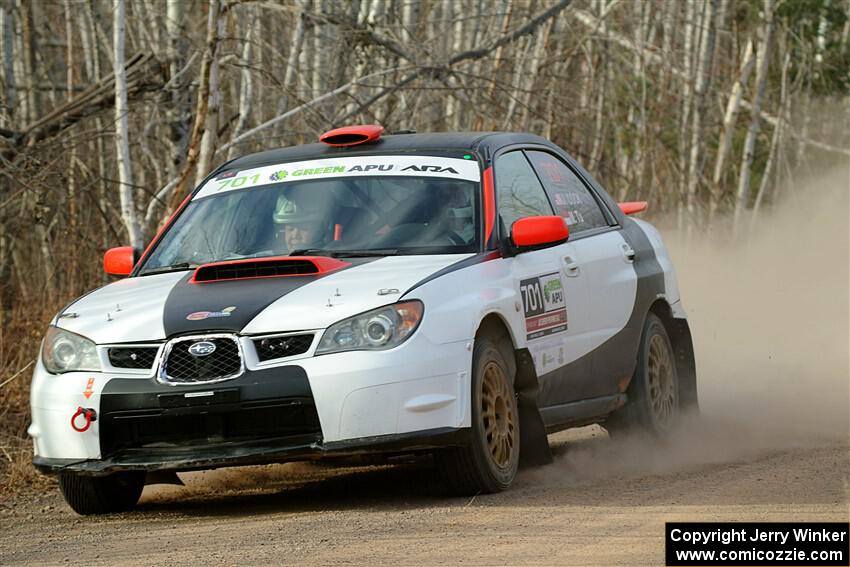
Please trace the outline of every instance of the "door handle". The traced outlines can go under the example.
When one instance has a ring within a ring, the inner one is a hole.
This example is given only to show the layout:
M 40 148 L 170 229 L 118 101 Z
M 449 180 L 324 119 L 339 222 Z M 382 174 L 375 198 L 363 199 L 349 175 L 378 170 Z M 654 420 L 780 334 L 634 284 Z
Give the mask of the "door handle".
M 630 245 L 623 243 L 622 248 L 624 258 L 628 263 L 634 262 L 635 258 L 635 251 Z
M 580 271 L 580 267 L 577 261 L 573 257 L 569 256 L 565 256 L 563 259 L 564 265 L 564 269 L 567 276 L 571 277 L 575 277 L 579 275 Z

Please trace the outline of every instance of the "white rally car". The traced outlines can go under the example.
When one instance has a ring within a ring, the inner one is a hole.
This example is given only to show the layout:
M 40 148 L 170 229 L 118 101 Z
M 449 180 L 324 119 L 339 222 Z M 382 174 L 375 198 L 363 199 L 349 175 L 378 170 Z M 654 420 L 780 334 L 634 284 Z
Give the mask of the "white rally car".
M 448 485 L 458 493 L 494 492 L 510 486 L 520 463 L 544 463 L 550 458 L 546 433 L 597 422 L 614 431 L 637 426 L 659 436 L 671 431 L 682 411 L 697 407 L 696 382 L 691 338 L 671 262 L 656 229 L 626 215 L 644 209 L 645 203 L 617 203 L 563 150 L 539 136 L 511 133 L 384 134 L 379 126 L 354 126 L 327 132 L 320 143 L 249 154 L 218 167 L 186 200 L 143 254 L 124 246 L 106 252 L 105 271 L 124 278 L 82 296 L 57 314 L 47 331 L 32 382 L 31 401 L 35 467 L 58 475 L 63 496 L 82 515 L 125 510 L 135 506 L 144 485 L 180 471 L 359 454 L 432 453 Z

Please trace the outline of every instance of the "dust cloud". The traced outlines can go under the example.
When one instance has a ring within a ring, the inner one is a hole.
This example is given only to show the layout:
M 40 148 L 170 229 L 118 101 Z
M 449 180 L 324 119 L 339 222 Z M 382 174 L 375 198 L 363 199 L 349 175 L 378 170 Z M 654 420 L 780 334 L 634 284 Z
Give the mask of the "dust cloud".
M 850 197 L 850 164 L 826 169 L 816 177 L 785 188 L 779 205 L 761 214 L 753 226 L 748 215 L 735 239 L 730 218 L 718 220 L 708 235 L 677 231 L 674 224 L 656 220 L 676 266 L 680 289 L 694 338 L 701 415 L 685 417 L 680 431 L 664 443 L 635 437 L 609 440 L 598 426 L 560 433 L 549 439 L 556 452 L 556 466 L 529 474 L 531 483 L 568 472 L 571 485 L 597 481 L 601 478 L 625 477 L 700 469 L 714 464 L 748 462 L 779 452 L 847 444 L 850 439 L 850 240 L 848 233 Z M 846 457 L 835 464 L 850 472 L 850 459 Z
M 850 194 L 850 167 L 836 167 L 809 181 L 801 181 L 783 191 L 784 198 L 776 210 L 763 214 L 749 236 L 732 240 L 728 222 L 720 223 L 713 233 L 699 239 L 670 234 L 666 240 L 678 272 L 683 299 L 693 333 L 697 359 L 700 402 L 705 419 L 740 425 L 750 431 L 776 437 L 772 444 L 810 440 L 817 437 L 847 440 L 850 423 L 850 371 L 848 367 L 850 295 L 850 240 L 848 236 L 848 198 Z

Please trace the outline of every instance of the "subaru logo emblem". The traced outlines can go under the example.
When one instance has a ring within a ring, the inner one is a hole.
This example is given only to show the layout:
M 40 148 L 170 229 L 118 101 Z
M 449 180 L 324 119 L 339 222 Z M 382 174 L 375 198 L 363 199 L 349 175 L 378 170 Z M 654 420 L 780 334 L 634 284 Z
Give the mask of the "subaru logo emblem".
M 214 343 L 207 341 L 202 341 L 194 343 L 188 348 L 188 352 L 194 356 L 199 357 L 206 356 L 212 354 L 216 350 L 216 346 Z

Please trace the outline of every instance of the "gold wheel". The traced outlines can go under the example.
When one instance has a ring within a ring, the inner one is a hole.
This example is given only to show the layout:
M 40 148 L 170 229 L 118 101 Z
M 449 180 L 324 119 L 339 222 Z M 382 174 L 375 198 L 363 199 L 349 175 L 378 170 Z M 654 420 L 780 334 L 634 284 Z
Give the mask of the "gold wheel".
M 647 364 L 647 374 L 649 390 L 648 394 L 651 409 L 659 425 L 664 428 L 669 427 L 675 418 L 676 402 L 676 393 L 673 363 L 668 343 L 662 335 L 654 334 L 650 340 Z
M 500 366 L 495 361 L 489 361 L 484 368 L 482 384 L 481 407 L 482 427 L 491 459 L 498 467 L 503 468 L 510 466 L 513 454 L 516 449 L 517 422 L 516 405 L 507 383 L 507 377 Z

